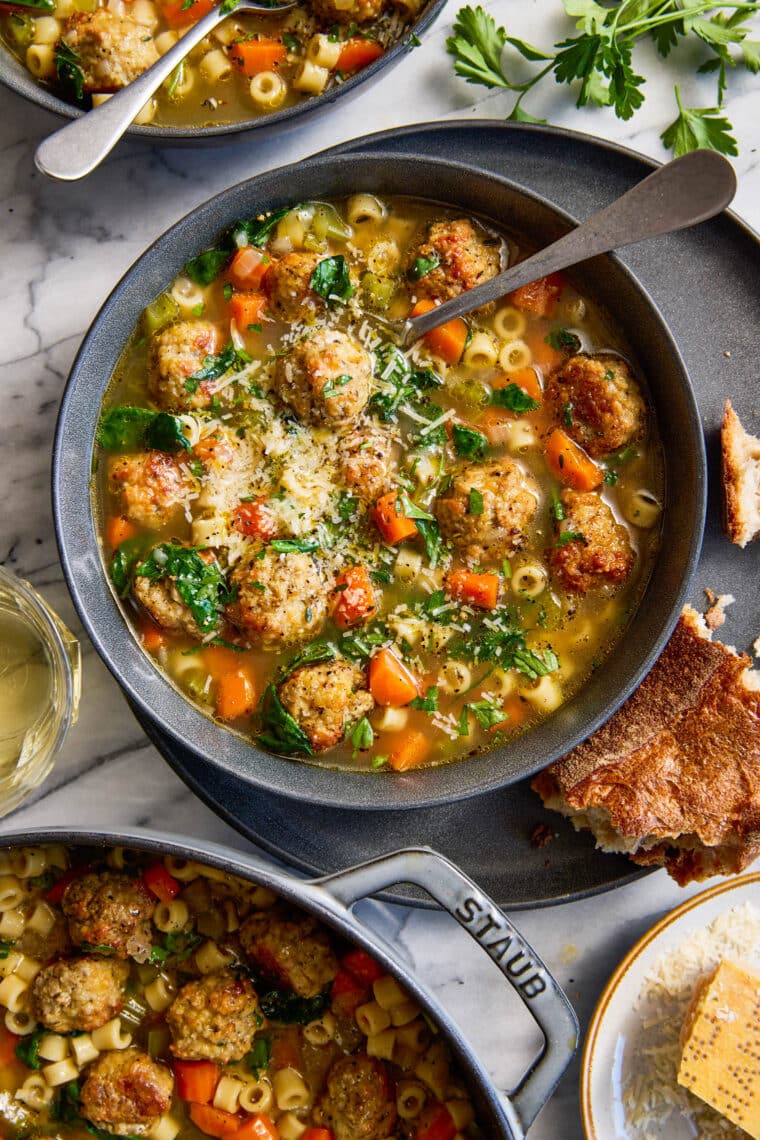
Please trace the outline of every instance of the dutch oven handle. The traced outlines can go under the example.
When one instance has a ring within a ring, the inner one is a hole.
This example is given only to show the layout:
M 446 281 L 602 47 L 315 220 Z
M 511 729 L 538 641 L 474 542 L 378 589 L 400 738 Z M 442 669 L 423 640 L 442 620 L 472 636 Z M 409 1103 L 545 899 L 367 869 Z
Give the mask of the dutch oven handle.
M 576 1016 L 567 998 L 547 968 L 496 904 L 450 861 L 431 849 L 417 848 L 394 852 L 336 874 L 313 881 L 313 885 L 323 888 L 336 900 L 348 908 L 360 899 L 401 883 L 413 884 L 423 889 L 453 916 L 493 960 L 531 1014 L 544 1035 L 544 1048 L 508 1098 L 525 1133 L 555 1089 L 571 1060 L 577 1047 L 579 1028 Z

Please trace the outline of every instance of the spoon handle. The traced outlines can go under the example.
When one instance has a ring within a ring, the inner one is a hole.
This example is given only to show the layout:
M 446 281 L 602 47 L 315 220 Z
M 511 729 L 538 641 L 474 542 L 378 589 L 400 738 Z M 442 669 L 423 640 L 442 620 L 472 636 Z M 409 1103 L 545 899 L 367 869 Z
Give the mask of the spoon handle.
M 74 181 L 87 175 L 107 156 L 151 96 L 183 60 L 192 48 L 210 33 L 228 14 L 219 5 L 189 28 L 176 44 L 140 76 L 114 95 L 99 107 L 85 113 L 48 137 L 39 146 L 35 155 L 36 166 L 43 173 L 60 181 Z
M 643 240 L 679 230 L 713 217 L 730 203 L 736 191 L 736 176 L 730 163 L 715 151 L 698 150 L 686 154 L 659 168 L 605 208 L 577 226 L 562 238 L 482 284 L 461 294 L 431 311 L 407 320 L 403 342 L 408 346 L 431 329 L 498 299 L 517 288 L 600 254 Z

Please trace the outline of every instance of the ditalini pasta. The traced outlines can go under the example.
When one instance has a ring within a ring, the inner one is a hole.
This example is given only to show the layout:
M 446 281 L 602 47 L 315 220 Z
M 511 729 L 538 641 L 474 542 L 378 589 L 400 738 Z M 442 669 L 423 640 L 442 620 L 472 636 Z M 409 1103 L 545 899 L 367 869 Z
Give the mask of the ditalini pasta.
M 0 864 L 25 886 L 18 909 L 24 921 L 0 945 L 0 962 L 5 968 L 0 987 L 0 1054 L 3 1058 L 0 1139 L 55 1134 L 57 1140 L 79 1140 L 93 1131 L 102 1140 L 126 1134 L 157 1140 L 201 1140 L 205 1136 L 243 1140 L 331 1140 L 362 1135 L 378 1140 L 476 1140 L 484 1134 L 446 1045 L 405 989 L 367 953 L 349 944 L 313 916 L 228 872 L 179 858 L 103 847 L 62 850 L 47 859 L 47 848 L 0 858 Z
M 337 202 L 306 201 L 241 221 L 195 257 L 147 308 L 123 354 L 101 410 L 94 486 L 104 554 L 115 590 L 146 651 L 196 707 L 269 750 L 307 761 L 383 774 L 454 761 L 508 742 L 573 697 L 621 637 L 651 572 L 659 536 L 663 492 L 661 451 L 644 384 L 604 315 L 562 275 L 542 279 L 481 310 L 431 331 L 407 352 L 395 343 L 388 327 L 485 281 L 524 253 L 520 239 L 433 203 L 361 192 Z M 317 90 L 333 65 L 339 43 L 321 31 L 309 39 L 299 81 Z M 15 865 L 0 872 L 0 910 L 16 911 L 26 882 Z M 170 900 L 154 917 L 159 929 L 182 933 L 186 912 Z M 249 80 L 266 100 L 284 77 L 269 65 Z M 196 956 L 199 970 L 213 973 L 225 963 L 213 941 Z M 200 871 L 178 862 L 176 878 L 189 883 Z M 222 48 L 214 47 L 202 58 L 220 61 Z

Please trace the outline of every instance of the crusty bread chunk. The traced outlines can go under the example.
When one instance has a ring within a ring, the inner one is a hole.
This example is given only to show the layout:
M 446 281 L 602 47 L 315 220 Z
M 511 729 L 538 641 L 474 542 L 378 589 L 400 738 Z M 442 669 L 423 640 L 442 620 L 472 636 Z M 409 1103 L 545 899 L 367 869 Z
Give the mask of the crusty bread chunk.
M 743 548 L 752 540 L 760 537 L 760 440 L 745 431 L 729 400 L 727 400 L 721 430 L 721 471 L 724 502 L 724 524 L 727 535 L 732 542 Z
M 679 884 L 743 870 L 760 855 L 760 673 L 749 671 L 750 659 L 715 641 L 700 614 L 686 606 L 661 657 L 635 693 L 603 727 L 532 781 L 546 806 L 569 817 L 577 830 L 591 830 L 602 850 L 628 853 L 636 864 L 664 866 Z

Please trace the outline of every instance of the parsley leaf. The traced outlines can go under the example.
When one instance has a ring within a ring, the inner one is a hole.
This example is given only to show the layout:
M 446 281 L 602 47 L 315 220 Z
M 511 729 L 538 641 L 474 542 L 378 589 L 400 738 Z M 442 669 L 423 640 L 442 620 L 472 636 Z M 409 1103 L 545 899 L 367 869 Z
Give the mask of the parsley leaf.
M 675 86 L 675 94 L 679 112 L 677 118 L 664 130 L 660 136 L 665 146 L 672 149 L 676 157 L 696 149 L 712 149 L 727 155 L 735 156 L 739 153 L 736 140 L 731 133 L 732 127 L 730 122 L 721 112 L 720 108 L 684 108 L 680 98 L 679 87 Z
M 329 398 L 335 395 L 338 390 L 351 382 L 352 377 L 346 374 L 342 374 L 336 377 L 328 379 L 323 388 L 321 393 L 323 398 Z
M 475 717 L 477 722 L 482 729 L 487 730 L 507 720 L 508 716 L 503 710 L 491 701 L 485 699 L 475 702 L 470 702 L 464 707 L 470 710 Z
M 581 344 L 580 340 L 577 335 L 564 328 L 559 328 L 552 331 L 544 338 L 545 342 L 557 351 L 562 351 L 569 350 L 572 354 L 576 353 L 580 350 Z
M 374 742 L 374 731 L 367 717 L 364 717 L 353 726 L 348 737 L 355 752 L 368 750 Z
M 245 350 L 236 349 L 231 341 L 220 353 L 205 357 L 201 368 L 190 376 L 184 381 L 184 387 L 190 393 L 195 392 L 201 383 L 216 380 L 230 371 L 239 371 L 251 363 L 252 358 Z
M 474 516 L 484 514 L 484 502 L 482 493 L 475 488 L 471 488 L 469 494 L 468 513 Z
M 409 707 L 430 713 L 435 713 L 438 709 L 438 701 L 439 691 L 436 686 L 432 686 L 426 691 L 424 696 L 414 698 L 410 703 Z
M 335 302 L 346 303 L 354 293 L 354 288 L 351 283 L 347 262 L 343 255 L 336 255 L 324 259 L 319 262 L 312 273 L 309 284 L 312 291 L 322 298 L 329 304 Z
M 488 441 L 485 435 L 478 431 L 456 422 L 452 429 L 452 441 L 456 454 L 462 457 L 477 459 L 484 458 L 488 445 Z
M 584 536 L 581 532 L 569 531 L 560 532 L 555 541 L 555 546 L 560 548 L 574 541 L 580 541 L 584 543 L 586 541 Z
M 476 8 L 466 7 L 460 10 L 452 26 L 454 35 L 448 38 L 446 44 L 447 50 L 455 59 L 455 73 L 471 83 L 481 84 L 489 88 L 512 88 L 504 73 L 501 64 L 502 53 L 507 41 L 506 30 L 497 26 L 493 18 L 480 6 Z
M 202 286 L 208 286 L 218 277 L 231 255 L 231 249 L 224 247 L 218 247 L 206 250 L 188 261 L 184 268 L 187 275 L 195 283 Z

